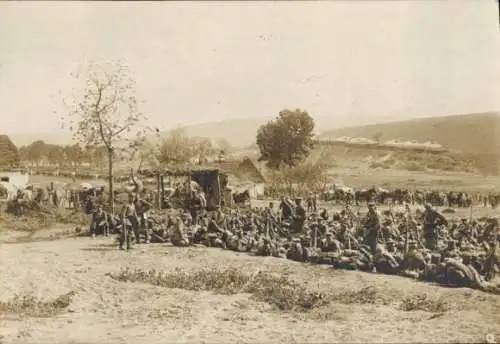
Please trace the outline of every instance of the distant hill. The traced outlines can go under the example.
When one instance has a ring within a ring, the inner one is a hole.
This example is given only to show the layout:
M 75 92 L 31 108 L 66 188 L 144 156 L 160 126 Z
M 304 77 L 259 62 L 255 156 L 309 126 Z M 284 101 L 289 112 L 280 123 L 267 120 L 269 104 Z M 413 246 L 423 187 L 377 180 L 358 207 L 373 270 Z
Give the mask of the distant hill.
M 395 139 L 402 140 L 415 140 L 420 142 L 435 141 L 451 151 L 457 151 L 472 157 L 476 160 L 478 168 L 489 173 L 498 173 L 498 168 L 500 164 L 500 113 L 479 113 L 477 114 L 457 115 L 451 116 L 414 119 L 402 121 L 342 128 L 325 131 L 319 137 L 325 139 L 346 136 L 371 138 L 380 133 L 382 142 Z
M 10 135 L 10 137 L 16 146 L 20 147 L 23 146 L 28 145 L 34 142 L 34 141 L 41 140 L 49 144 L 58 144 L 63 145 L 75 143 L 72 140 L 72 134 L 65 132 L 61 130 L 61 131 L 49 133 L 23 134 L 14 134 Z
M 500 142 L 498 134 L 500 134 L 500 113 L 483 113 L 479 114 L 457 115 L 452 116 L 423 118 L 394 122 L 384 123 L 342 128 L 325 131 L 319 136 L 323 139 L 346 136 L 371 138 L 380 132 L 382 142 L 395 139 L 404 140 L 416 140 L 420 142 L 431 141 L 435 141 L 441 144 L 446 148 L 472 154 L 481 153 L 490 153 L 499 152 Z
M 231 146 L 239 148 L 247 147 L 255 143 L 256 136 L 258 128 L 270 120 L 274 119 L 274 117 L 258 117 L 247 119 L 233 119 L 221 121 L 208 122 L 204 123 L 182 126 L 180 127 L 190 136 L 194 136 L 207 137 L 214 140 L 223 139 L 227 141 Z M 316 133 L 320 133 L 326 130 L 350 125 L 370 123 L 374 117 L 370 116 L 313 116 L 315 123 Z M 169 133 L 167 130 L 161 134 Z M 386 120 L 392 119 L 387 116 Z

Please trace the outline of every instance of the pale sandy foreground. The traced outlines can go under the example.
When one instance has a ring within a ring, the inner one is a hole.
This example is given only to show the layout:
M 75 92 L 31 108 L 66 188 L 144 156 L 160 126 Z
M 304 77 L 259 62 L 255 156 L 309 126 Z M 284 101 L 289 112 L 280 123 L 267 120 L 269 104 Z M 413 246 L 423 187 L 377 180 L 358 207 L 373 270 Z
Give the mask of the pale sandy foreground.
M 162 245 L 139 246 L 131 252 L 118 252 L 111 239 L 70 238 L 54 241 L 41 241 L 10 244 L 0 244 L 0 301 L 8 300 L 16 294 L 35 295 L 46 300 L 74 290 L 75 295 L 67 311 L 54 317 L 38 318 L 8 314 L 0 314 L 0 342 L 9 343 L 264 343 L 386 342 L 485 342 L 487 333 L 500 335 L 500 297 L 466 289 L 450 289 L 413 281 L 403 278 L 356 272 L 338 271 L 328 268 L 306 265 L 281 259 L 256 257 L 217 249 L 193 248 L 178 248 Z M 168 271 L 178 267 L 193 269 L 212 266 L 235 266 L 250 273 L 260 270 L 283 274 L 321 290 L 357 290 L 372 285 L 378 294 L 392 297 L 392 304 L 355 304 L 333 303 L 325 309 L 307 313 L 294 314 L 277 311 L 267 304 L 255 301 L 248 294 L 220 295 L 209 292 L 196 292 L 158 287 L 144 284 L 119 282 L 106 275 L 127 267 Z M 423 294 L 451 305 L 445 313 L 438 314 L 425 311 L 401 311 L 400 304 L 405 298 Z M 325 312 L 323 320 L 318 312 Z

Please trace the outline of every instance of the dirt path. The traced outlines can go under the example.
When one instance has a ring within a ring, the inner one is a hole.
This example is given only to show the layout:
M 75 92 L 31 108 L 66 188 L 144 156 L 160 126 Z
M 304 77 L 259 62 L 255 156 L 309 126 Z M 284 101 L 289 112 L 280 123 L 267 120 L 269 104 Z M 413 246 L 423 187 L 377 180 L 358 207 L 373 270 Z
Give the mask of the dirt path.
M 119 252 L 109 239 L 73 238 L 64 240 L 0 245 L 1 302 L 7 300 L 18 294 L 33 295 L 47 300 L 71 291 L 76 293 L 67 312 L 51 318 L 18 317 L 10 315 L 0 315 L 0 336 L 5 343 L 87 343 L 91 342 L 130 343 L 274 342 L 278 343 L 309 342 L 470 342 L 483 341 L 487 333 L 499 333 L 500 315 L 500 297 L 466 289 L 447 289 L 402 278 L 363 273 L 340 271 L 296 263 L 282 259 L 254 257 L 216 249 L 192 248 L 180 248 L 158 245 L 138 247 L 131 252 Z M 215 266 L 237 267 L 250 273 L 259 270 L 284 274 L 320 290 L 351 290 L 372 286 L 378 294 L 390 296 L 394 302 L 386 305 L 374 304 L 333 304 L 325 311 L 327 320 L 318 320 L 318 315 L 285 313 L 274 310 L 270 305 L 252 300 L 248 294 L 218 295 L 213 293 L 161 288 L 144 284 L 119 282 L 106 275 L 126 267 L 167 271 L 180 267 L 185 269 Z M 442 315 L 423 311 L 404 311 L 400 309 L 400 302 L 410 295 L 424 295 L 450 303 L 451 308 Z

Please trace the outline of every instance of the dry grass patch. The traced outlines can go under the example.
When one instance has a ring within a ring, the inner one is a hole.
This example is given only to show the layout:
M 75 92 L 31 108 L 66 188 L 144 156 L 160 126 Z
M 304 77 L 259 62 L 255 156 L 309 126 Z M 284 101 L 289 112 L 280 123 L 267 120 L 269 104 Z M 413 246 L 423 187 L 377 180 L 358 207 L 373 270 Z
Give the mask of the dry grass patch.
M 450 310 L 451 308 L 450 304 L 441 297 L 435 297 L 431 298 L 426 294 L 418 294 L 416 295 L 408 296 L 401 301 L 400 305 L 400 309 L 404 311 L 410 312 L 415 311 L 422 311 L 434 313 L 444 313 Z
M 250 293 L 255 300 L 268 303 L 283 311 L 306 311 L 326 305 L 330 302 L 326 294 L 308 290 L 304 287 L 284 277 L 279 277 L 263 272 L 259 272 L 253 275 L 243 273 L 235 268 L 221 269 L 213 268 L 194 271 L 185 271 L 181 269 L 177 269 L 172 272 L 163 273 L 152 270 L 148 271 L 124 269 L 117 274 L 109 274 L 113 279 L 124 282 L 140 282 L 168 288 L 175 288 L 194 291 L 209 291 L 221 294 L 231 295 L 241 293 Z
M 53 223 L 50 219 L 46 217 L 41 214 L 37 216 L 17 216 L 4 212 L 0 212 L 0 229 L 6 230 L 10 230 L 26 232 L 32 232 L 37 231 L 43 229 L 49 228 Z
M 0 301 L 0 314 L 11 314 L 34 317 L 51 317 L 64 312 L 71 303 L 74 292 L 70 292 L 59 296 L 53 300 L 45 301 L 30 295 L 22 295 L 24 296 L 17 295 L 7 301 Z
M 339 292 L 334 292 L 330 297 L 332 301 L 339 303 L 348 305 L 353 304 L 381 304 L 386 305 L 392 302 L 390 298 L 380 292 L 372 286 L 368 286 L 363 288 L 355 290 L 350 290 L 346 289 Z
M 0 230 L 8 230 L 19 231 L 29 233 L 34 233 L 38 231 L 50 228 L 57 224 L 64 224 L 78 226 L 87 226 L 89 222 L 88 216 L 79 211 L 78 212 L 65 210 L 61 210 L 56 208 L 47 208 L 42 211 L 32 210 L 27 211 L 24 215 L 19 216 L 5 212 L 0 212 Z

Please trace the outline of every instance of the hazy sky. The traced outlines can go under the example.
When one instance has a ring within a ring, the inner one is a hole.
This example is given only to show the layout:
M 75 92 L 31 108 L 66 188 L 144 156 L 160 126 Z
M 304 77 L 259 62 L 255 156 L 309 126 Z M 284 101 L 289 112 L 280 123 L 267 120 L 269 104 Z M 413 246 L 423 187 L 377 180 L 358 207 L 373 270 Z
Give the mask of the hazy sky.
M 58 92 L 69 93 L 72 83 L 69 74 L 77 70 L 81 62 L 120 60 L 134 70 L 140 99 L 144 101 L 141 110 L 150 118 L 151 124 L 165 128 L 177 125 L 231 118 L 274 116 L 283 108 L 305 108 L 314 116 L 373 116 L 374 120 L 398 115 L 403 118 L 500 110 L 500 41 L 497 5 L 494 0 L 460 1 L 401 1 L 245 2 L 198 2 L 110 3 L 88 2 L 4 2 L 0 3 L 0 78 L 1 132 L 5 134 L 47 132 L 60 129 L 59 118 L 52 113 L 63 103 L 56 96 Z

